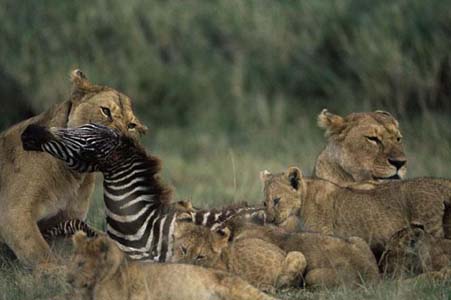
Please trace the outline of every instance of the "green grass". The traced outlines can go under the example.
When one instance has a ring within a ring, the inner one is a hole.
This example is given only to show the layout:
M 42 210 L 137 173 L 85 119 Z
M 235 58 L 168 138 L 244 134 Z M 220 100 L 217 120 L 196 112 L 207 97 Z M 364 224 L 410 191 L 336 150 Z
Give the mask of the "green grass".
M 324 139 L 320 130 L 316 128 L 314 116 L 302 116 L 296 123 L 274 126 L 262 127 L 258 130 L 243 128 L 235 133 L 213 130 L 206 128 L 154 128 L 144 140 L 149 151 L 163 160 L 163 180 L 175 188 L 174 199 L 191 199 L 195 206 L 212 207 L 243 200 L 253 203 L 260 203 L 262 195 L 258 172 L 264 169 L 279 171 L 291 165 L 301 166 L 307 175 L 311 172 L 316 156 L 324 145 Z M 449 163 L 451 156 L 451 121 L 447 115 L 433 114 L 411 121 L 401 121 L 409 159 L 409 176 L 434 176 L 451 177 Z M 283 299 L 449 299 L 451 295 L 451 287 L 447 284 L 432 284 L 423 283 L 406 285 L 398 282 L 384 282 L 375 286 L 369 286 L 353 290 L 341 288 L 327 291 L 290 290 L 278 294 Z M 64 293 L 68 288 L 61 276 L 46 277 L 36 276 L 25 270 L 17 262 L 12 262 L 5 256 L 0 256 L 0 299 L 46 299 L 50 296 Z M 104 218 L 101 188 L 98 184 L 92 203 L 88 219 L 90 223 L 98 228 L 104 228 Z M 67 256 L 69 251 L 65 248 L 56 247 L 57 254 Z

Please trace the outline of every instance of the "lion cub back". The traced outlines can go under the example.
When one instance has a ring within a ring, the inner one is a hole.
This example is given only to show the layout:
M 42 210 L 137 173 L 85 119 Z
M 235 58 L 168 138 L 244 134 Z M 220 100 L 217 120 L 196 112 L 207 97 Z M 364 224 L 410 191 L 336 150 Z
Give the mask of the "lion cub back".
M 128 261 L 125 256 L 111 239 L 103 235 L 93 238 L 89 238 L 82 232 L 77 232 L 74 236 L 75 253 L 69 268 L 68 281 L 85 299 L 102 300 L 145 300 L 150 299 L 169 300 L 208 300 L 212 299 L 263 300 L 269 300 L 274 299 L 255 288 L 240 278 L 221 271 L 203 268 L 198 266 L 178 264 L 160 264 L 149 262 Z
M 370 249 L 368 244 L 362 239 L 357 237 L 352 237 L 347 239 L 313 232 L 302 232 L 292 233 L 282 230 L 278 227 L 262 226 L 250 224 L 235 224 L 234 229 L 237 234 L 235 239 L 251 239 L 256 237 L 272 243 L 276 245 L 286 252 L 297 251 L 302 252 L 307 261 L 307 266 L 304 277 L 307 285 L 332 287 L 344 283 L 360 283 L 362 278 L 365 282 L 378 280 L 379 276 L 376 260 Z

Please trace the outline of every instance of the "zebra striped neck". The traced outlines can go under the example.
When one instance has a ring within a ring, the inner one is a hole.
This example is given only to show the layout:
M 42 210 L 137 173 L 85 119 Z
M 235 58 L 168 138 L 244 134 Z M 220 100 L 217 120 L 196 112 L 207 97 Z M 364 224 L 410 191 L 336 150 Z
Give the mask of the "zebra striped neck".
M 246 219 L 253 222 L 257 222 L 263 224 L 266 222 L 266 218 L 265 209 L 261 207 L 253 207 L 236 205 L 219 209 L 200 210 L 191 212 L 191 220 L 194 224 L 208 227 L 213 230 L 217 228 L 222 226 L 229 221 L 236 218 L 241 218 Z
M 107 232 L 109 236 L 118 242 L 120 248 L 124 251 L 133 259 L 152 259 L 164 262 L 172 250 L 171 242 L 175 219 L 175 212 L 170 205 L 170 190 L 160 182 L 156 176 L 160 169 L 160 161 L 156 158 L 148 155 L 139 149 L 128 149 L 127 156 L 118 158 L 110 163 L 104 171 L 104 198 L 106 213 Z

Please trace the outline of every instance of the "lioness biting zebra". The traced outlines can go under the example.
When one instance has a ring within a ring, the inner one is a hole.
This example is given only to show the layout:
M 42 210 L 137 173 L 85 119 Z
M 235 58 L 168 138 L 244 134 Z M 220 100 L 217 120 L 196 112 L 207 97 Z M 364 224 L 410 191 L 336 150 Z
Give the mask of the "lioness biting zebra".
M 193 210 L 188 203 L 172 203 L 171 190 L 158 177 L 162 165 L 158 158 L 148 153 L 135 139 L 121 133 L 117 130 L 98 124 L 88 124 L 75 128 L 48 128 L 32 124 L 22 134 L 23 148 L 29 151 L 46 152 L 63 161 L 72 169 L 83 173 L 96 172 L 103 172 L 104 197 L 106 218 L 106 230 L 108 234 L 129 257 L 136 260 L 147 260 L 163 262 L 167 261 L 172 255 L 173 234 L 178 218 L 188 219 L 194 223 L 207 226 L 213 226 L 234 217 L 252 215 L 264 210 L 262 208 L 232 207 L 221 210 Z M 85 225 L 79 222 L 75 223 L 69 222 L 67 227 L 63 224 L 62 229 L 76 229 L 77 224 Z M 58 225 L 56 232 L 61 232 Z
M 73 127 L 92 122 L 100 123 L 135 136 L 145 133 L 146 128 L 134 114 L 131 99 L 125 95 L 111 88 L 91 83 L 80 70 L 74 70 L 71 75 L 73 89 L 68 100 L 54 106 L 47 111 L 13 126 L 0 134 L 0 243 L 5 243 L 15 254 L 21 262 L 31 266 L 42 263 L 50 256 L 50 248 L 39 231 L 70 218 L 85 219 L 89 205 L 89 200 L 94 188 L 95 178 L 94 174 L 82 174 L 72 171 L 62 162 L 42 153 L 24 151 L 20 138 L 23 131 L 29 124 L 39 124 L 43 126 Z

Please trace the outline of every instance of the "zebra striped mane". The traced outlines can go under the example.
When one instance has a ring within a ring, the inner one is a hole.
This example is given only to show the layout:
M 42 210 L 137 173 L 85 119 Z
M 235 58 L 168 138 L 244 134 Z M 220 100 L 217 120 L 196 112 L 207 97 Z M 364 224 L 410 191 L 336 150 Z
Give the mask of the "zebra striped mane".
M 146 169 L 144 176 L 146 176 L 146 186 L 151 187 L 151 193 L 154 197 L 155 204 L 161 207 L 170 206 L 172 199 L 172 189 L 163 183 L 159 175 L 162 169 L 162 163 L 161 159 L 148 153 L 145 149 L 135 138 L 125 135 L 121 136 L 121 145 L 117 151 L 118 156 L 114 159 L 121 160 L 135 155 L 142 158 L 142 167 Z

